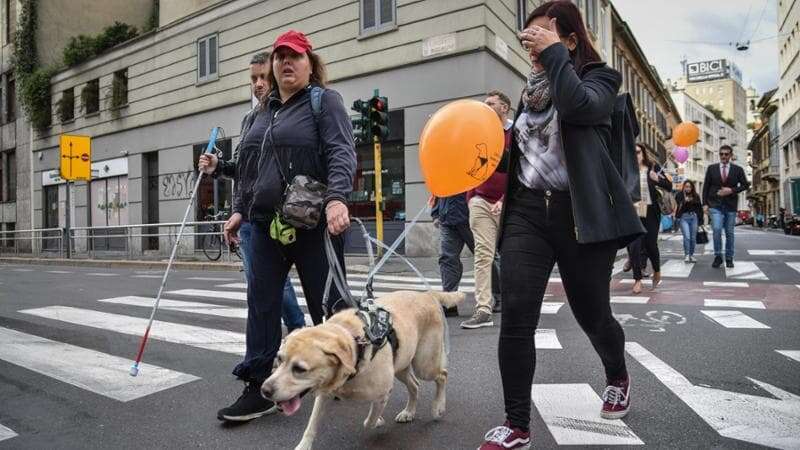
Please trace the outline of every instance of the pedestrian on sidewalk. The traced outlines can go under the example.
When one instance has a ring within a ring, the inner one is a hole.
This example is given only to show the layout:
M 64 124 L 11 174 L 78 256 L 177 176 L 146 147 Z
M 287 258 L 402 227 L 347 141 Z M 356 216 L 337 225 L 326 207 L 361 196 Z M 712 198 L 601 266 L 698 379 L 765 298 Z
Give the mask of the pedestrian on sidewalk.
M 259 111 L 255 106 L 243 118 L 240 129 L 240 141 L 234 149 L 231 160 L 219 160 L 217 155 L 203 153 L 200 157 L 198 167 L 214 178 L 222 177 L 234 180 L 233 189 L 234 200 L 238 196 L 240 183 L 236 178 L 236 168 L 242 144 Z M 226 243 L 240 245 L 245 280 L 249 281 L 251 253 L 251 244 L 252 226 L 246 215 L 247 211 L 233 213 L 223 226 Z M 262 52 L 253 56 L 249 64 L 251 95 L 256 101 L 256 105 L 269 91 L 269 83 L 267 77 L 269 62 L 269 52 Z M 305 317 L 298 304 L 297 298 L 289 277 L 284 282 L 284 292 L 282 306 L 282 319 L 289 332 L 305 326 Z M 238 228 L 238 235 L 229 231 Z
M 474 260 L 476 308 L 471 318 L 461 323 L 462 328 L 471 329 L 494 326 L 492 312 L 500 310 L 500 295 L 493 294 L 499 291 L 499 266 L 497 262 L 499 254 L 496 250 L 496 245 L 504 194 L 507 183 L 507 173 L 496 171 L 481 185 L 467 192 L 470 228 L 474 237 Z M 504 150 L 508 150 L 511 140 L 513 122 L 508 119 L 511 103 L 509 97 L 500 91 L 490 91 L 484 102 L 495 111 L 504 126 L 505 134 Z
M 658 163 L 652 162 L 649 158 L 648 151 L 652 151 L 648 145 L 643 143 L 636 143 L 636 155 L 639 162 L 639 173 L 641 200 L 634 203 L 638 216 L 646 230 L 646 234 L 635 240 L 628 245 L 628 256 L 632 263 L 634 281 L 632 292 L 638 295 L 642 290 L 643 267 L 642 258 L 636 257 L 642 253 L 642 247 L 646 248 L 646 254 L 651 263 L 652 271 L 652 290 L 655 290 L 661 281 L 660 266 L 660 254 L 658 246 L 658 237 L 661 225 L 661 209 L 659 205 L 660 194 L 656 188 L 660 187 L 670 193 L 672 188 L 672 181 L 664 172 Z
M 724 145 L 719 148 L 720 163 L 710 165 L 706 171 L 703 189 L 703 200 L 705 209 L 710 218 L 713 232 L 713 241 L 715 257 L 711 267 L 718 268 L 722 265 L 722 231 L 725 231 L 725 263 L 728 268 L 734 268 L 735 242 L 735 226 L 738 207 L 738 194 L 749 189 L 750 185 L 742 168 L 731 162 L 733 151 L 731 146 Z
M 453 196 L 440 198 L 432 197 L 428 200 L 431 206 L 431 215 L 434 221 L 434 226 L 440 229 L 440 255 L 438 261 L 441 273 L 443 292 L 454 292 L 458 290 L 463 273 L 463 265 L 460 259 L 460 255 L 465 245 L 474 255 L 475 251 L 474 237 L 469 225 L 469 215 L 465 192 Z M 454 317 L 459 315 L 457 307 L 445 308 L 445 316 Z
M 536 363 L 534 338 L 550 273 L 557 262 L 570 308 L 598 354 L 605 369 L 606 383 L 599 417 L 619 419 L 628 412 L 630 379 L 626 368 L 623 329 L 611 313 L 609 280 L 617 251 L 644 232 L 628 193 L 608 151 L 611 135 L 611 117 L 622 76 L 602 61 L 590 42 L 579 9 L 571 1 L 544 2 L 529 15 L 519 38 L 528 51 L 532 67 L 514 122 L 514 134 L 509 154 L 509 183 L 506 193 L 499 240 L 501 262 L 502 316 L 498 354 L 506 416 L 505 424 L 489 431 L 479 450 L 506 450 L 528 448 L 530 441 L 531 388 Z
M 682 185 L 681 191 L 676 195 L 677 209 L 675 215 L 677 221 L 680 221 L 680 225 L 683 237 L 684 257 L 684 263 L 695 263 L 694 255 L 696 244 L 696 240 L 699 224 L 703 223 L 703 213 L 702 202 L 699 195 L 696 190 L 694 182 L 690 180 L 686 180 Z
M 250 268 L 247 290 L 248 304 L 245 358 L 233 369 L 233 374 L 246 383 L 243 393 L 232 405 L 219 411 L 217 418 L 228 421 L 246 421 L 277 411 L 274 403 L 261 397 L 260 387 L 271 371 L 282 338 L 280 318 L 286 278 L 292 266 L 296 267 L 314 324 L 322 323 L 323 311 L 322 300 L 330 264 L 324 250 L 325 229 L 329 232 L 340 266 L 345 267 L 342 234 L 350 224 L 346 198 L 352 190 L 356 160 L 351 122 L 339 93 L 326 88 L 325 66 L 304 34 L 292 30 L 278 36 L 269 59 L 267 78 L 270 89 L 262 98 L 252 125 L 243 139 L 236 167 L 239 193 L 234 200 L 233 212 L 247 215 L 252 225 Z M 321 216 L 317 227 L 309 230 L 292 227 L 276 214 L 283 202 L 287 184 L 299 174 L 327 184 Z M 341 296 L 334 284 L 330 292 L 329 312 L 341 306 Z M 225 231 L 232 234 L 238 231 L 234 226 Z

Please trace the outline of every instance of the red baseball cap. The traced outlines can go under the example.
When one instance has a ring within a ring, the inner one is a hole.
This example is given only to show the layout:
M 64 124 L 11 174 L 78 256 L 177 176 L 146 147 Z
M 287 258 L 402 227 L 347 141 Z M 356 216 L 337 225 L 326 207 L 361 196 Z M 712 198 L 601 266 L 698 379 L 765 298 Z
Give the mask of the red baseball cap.
M 277 38 L 273 44 L 273 51 L 277 50 L 280 47 L 287 47 L 298 53 L 304 53 L 312 50 L 312 45 L 305 35 L 301 32 L 293 30 L 290 30 L 277 37 Z

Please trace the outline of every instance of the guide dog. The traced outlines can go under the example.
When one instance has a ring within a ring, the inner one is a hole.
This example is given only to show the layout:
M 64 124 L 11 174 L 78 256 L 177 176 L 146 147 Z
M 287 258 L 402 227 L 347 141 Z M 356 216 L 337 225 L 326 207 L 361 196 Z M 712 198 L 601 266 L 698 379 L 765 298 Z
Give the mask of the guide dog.
M 409 395 L 406 407 L 394 418 L 397 423 L 409 422 L 415 419 L 418 395 L 419 379 L 436 382 L 436 390 L 431 412 L 435 420 L 445 413 L 445 387 L 447 379 L 447 357 L 444 344 L 444 317 L 440 308 L 455 306 L 465 298 L 463 293 L 398 291 L 381 297 L 374 303 L 389 312 L 396 337 L 397 350 L 387 342 L 378 349 L 366 338 L 365 323 L 355 309 L 345 309 L 318 326 L 300 329 L 288 335 L 277 356 L 278 366 L 263 384 L 261 390 L 264 397 L 275 401 L 284 414 L 291 415 L 297 412 L 305 395 L 313 392 L 316 396 L 312 412 L 301 441 L 294 450 L 307 450 L 312 448 L 324 410 L 332 398 L 367 401 L 371 403 L 369 414 L 363 424 L 365 428 L 375 428 L 384 425 L 382 415 L 392 389 L 395 377 L 406 386 Z

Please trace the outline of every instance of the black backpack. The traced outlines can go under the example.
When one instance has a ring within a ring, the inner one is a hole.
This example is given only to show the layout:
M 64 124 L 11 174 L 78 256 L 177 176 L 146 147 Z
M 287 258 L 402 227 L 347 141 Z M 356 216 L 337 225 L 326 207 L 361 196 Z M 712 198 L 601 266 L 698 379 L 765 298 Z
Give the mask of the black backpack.
M 612 128 L 611 145 L 609 151 L 612 160 L 622 179 L 624 185 L 633 202 L 641 201 L 638 161 L 636 157 L 636 140 L 640 132 L 639 124 L 636 117 L 635 110 L 630 94 L 625 93 L 617 96 L 612 114 Z

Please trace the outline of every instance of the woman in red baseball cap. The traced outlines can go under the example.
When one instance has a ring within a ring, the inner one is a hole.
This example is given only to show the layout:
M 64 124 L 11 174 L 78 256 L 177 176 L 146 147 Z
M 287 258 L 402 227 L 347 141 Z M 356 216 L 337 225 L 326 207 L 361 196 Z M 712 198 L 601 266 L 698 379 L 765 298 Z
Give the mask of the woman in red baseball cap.
M 233 213 L 247 213 L 253 228 L 250 243 L 251 269 L 248 273 L 248 310 L 245 359 L 235 367 L 233 374 L 246 382 L 245 390 L 236 402 L 218 412 L 219 420 L 245 421 L 277 411 L 276 404 L 261 397 L 260 386 L 270 374 L 281 339 L 281 308 L 284 281 L 292 266 L 296 266 L 313 323 L 320 324 L 323 316 L 323 297 L 329 265 L 325 250 L 325 229 L 329 232 L 340 265 L 344 268 L 344 244 L 341 235 L 350 225 L 347 203 L 355 173 L 356 158 L 352 127 L 348 113 L 338 92 L 325 88 L 326 76 L 325 66 L 304 34 L 293 30 L 277 36 L 270 56 L 268 76 L 271 92 L 263 98 L 253 124 L 242 140 L 236 171 L 237 194 L 234 199 Z M 327 185 L 318 225 L 293 226 L 280 213 L 286 189 L 296 176 L 304 176 Z M 345 306 L 334 283 L 329 293 L 328 313 Z

